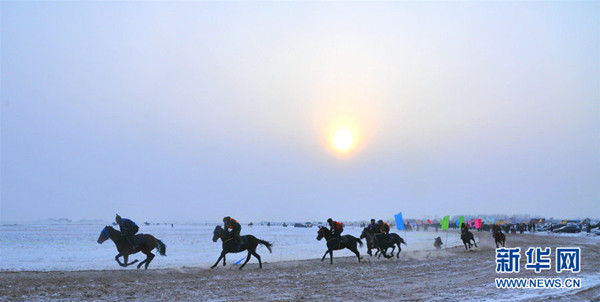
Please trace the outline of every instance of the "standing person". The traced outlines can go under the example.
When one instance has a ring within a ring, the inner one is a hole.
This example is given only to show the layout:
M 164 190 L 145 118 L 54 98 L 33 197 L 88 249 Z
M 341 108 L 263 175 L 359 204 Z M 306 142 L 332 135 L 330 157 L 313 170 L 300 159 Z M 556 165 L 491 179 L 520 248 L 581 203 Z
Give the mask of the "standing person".
M 139 228 L 136 223 L 131 220 L 126 218 L 122 218 L 120 215 L 116 214 L 115 220 L 116 222 L 119 226 L 121 234 L 132 247 L 135 251 L 136 247 L 134 240 L 134 235 L 138 232 Z
M 234 219 L 229 216 L 227 216 L 223 218 L 224 226 L 224 228 L 227 232 L 230 228 L 231 229 L 230 233 L 238 242 L 239 244 L 243 243 L 240 235 L 241 229 L 241 225 Z

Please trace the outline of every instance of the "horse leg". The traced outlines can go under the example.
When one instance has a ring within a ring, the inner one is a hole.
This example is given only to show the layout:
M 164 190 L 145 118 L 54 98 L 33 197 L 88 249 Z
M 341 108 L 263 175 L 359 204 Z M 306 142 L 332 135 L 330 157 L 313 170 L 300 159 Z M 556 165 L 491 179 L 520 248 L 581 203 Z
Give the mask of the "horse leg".
M 119 257 L 123 256 L 121 254 L 117 254 L 115 257 L 115 259 L 118 263 L 120 266 L 125 267 L 126 267 L 126 265 L 122 263 L 121 262 L 119 259 Z
M 330 256 L 330 264 L 333 264 L 333 250 L 329 250 Z
M 401 246 L 400 244 L 402 243 L 398 242 L 396 243 L 399 249 L 397 253 L 397 259 L 399 259 L 399 255 L 401 251 Z
M 221 253 L 221 254 L 216 262 L 212 267 L 211 265 L 211 269 L 214 269 L 220 261 L 222 259 L 224 259 L 226 252 L 223 250 Z
M 473 243 L 477 249 L 477 247 L 478 247 L 474 238 L 472 238 L 473 242 Z
M 143 261 L 138 264 L 137 269 L 139 269 L 145 262 L 145 269 L 147 269 L 150 263 L 153 259 L 156 256 L 150 252 L 145 253 L 147 256 L 147 258 Z
M 347 248 L 349 249 L 354 253 L 355 253 L 358 259 L 359 262 L 359 264 L 361 259 L 359 251 L 357 250 L 356 246 L 355 246 L 351 248 Z
M 246 264 L 249 261 L 251 257 L 251 253 L 249 250 L 246 258 L 246 259 L 242 265 L 241 265 L 239 269 L 241 270 Z
M 227 256 L 223 255 L 223 266 L 226 266 L 226 257 Z
M 391 256 L 391 258 L 393 258 L 393 254 L 395 250 L 395 246 L 393 245 L 392 244 L 392 249 L 390 254 Z
M 253 254 L 251 255 L 253 255 L 258 259 L 259 263 L 259 267 L 262 268 L 262 264 L 260 255 L 258 255 L 255 251 L 251 253 Z
M 328 249 L 323 256 L 321 260 L 321 261 L 325 261 L 324 260 L 326 256 L 329 252 L 329 249 Z

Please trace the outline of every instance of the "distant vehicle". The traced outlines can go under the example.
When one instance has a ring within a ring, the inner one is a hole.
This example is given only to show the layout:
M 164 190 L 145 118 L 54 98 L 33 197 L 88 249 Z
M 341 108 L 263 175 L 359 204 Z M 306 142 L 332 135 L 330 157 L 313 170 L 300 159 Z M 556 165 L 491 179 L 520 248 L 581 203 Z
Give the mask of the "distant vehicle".
M 282 224 L 283 227 L 287 227 L 288 225 L 285 223 Z
M 553 230 L 554 233 L 577 233 L 581 232 L 580 228 L 578 226 L 571 224 L 569 224 Z
M 253 223 L 251 221 L 248 225 L 248 226 L 252 227 L 253 225 Z
M 294 227 L 299 228 L 306 228 L 308 227 L 304 224 L 300 223 L 296 223 L 295 222 Z

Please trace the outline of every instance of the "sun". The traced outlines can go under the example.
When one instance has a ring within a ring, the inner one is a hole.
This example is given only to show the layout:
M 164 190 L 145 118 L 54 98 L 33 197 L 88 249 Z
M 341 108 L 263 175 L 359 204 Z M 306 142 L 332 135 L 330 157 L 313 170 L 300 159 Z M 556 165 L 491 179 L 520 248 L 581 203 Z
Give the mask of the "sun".
M 335 133 L 333 137 L 333 143 L 336 148 L 337 149 L 342 152 L 348 151 L 352 148 L 354 141 L 354 139 L 351 131 L 345 128 L 341 128 L 343 129 L 338 129 Z

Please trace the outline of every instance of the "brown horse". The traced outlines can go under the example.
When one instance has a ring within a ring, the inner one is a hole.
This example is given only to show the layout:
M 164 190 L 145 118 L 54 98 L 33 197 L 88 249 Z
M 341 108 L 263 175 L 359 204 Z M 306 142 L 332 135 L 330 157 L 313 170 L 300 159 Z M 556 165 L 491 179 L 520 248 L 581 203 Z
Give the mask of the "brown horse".
M 363 243 L 360 239 L 350 235 L 347 235 L 339 237 L 334 237 L 330 230 L 325 227 L 320 227 L 318 233 L 317 240 L 321 240 L 324 237 L 327 241 L 327 250 L 321 260 L 322 262 L 328 253 L 330 254 L 330 264 L 334 263 L 333 262 L 333 250 L 338 250 L 342 249 L 347 248 L 357 255 L 359 263 L 361 258 L 359 253 L 357 249 L 357 243 L 362 247 Z
M 146 270 L 155 256 L 151 251 L 156 248 L 161 256 L 166 256 L 166 245 L 160 240 L 149 234 L 138 234 L 136 237 L 142 236 L 143 242 L 134 249 L 128 241 L 123 237 L 119 231 L 110 226 L 106 226 L 101 232 L 97 242 L 101 244 L 110 238 L 115 244 L 119 253 L 115 257 L 115 259 L 121 267 L 126 267 L 135 263 L 139 260 L 135 259 L 133 262 L 127 263 L 129 254 L 134 254 L 141 251 L 147 256 L 145 260 L 139 263 L 137 267 L 139 269 L 144 263 Z M 124 261 L 122 264 L 119 259 L 123 255 Z
M 502 232 L 499 226 L 494 225 L 492 229 L 493 234 L 492 235 L 494 239 L 496 244 L 496 248 L 500 248 L 499 247 L 500 244 L 503 248 L 505 245 L 505 236 Z
M 258 259 L 260 268 L 262 268 L 262 264 L 260 255 L 256 253 L 256 249 L 259 243 L 266 246 L 269 252 L 273 252 L 271 248 L 272 244 L 266 241 L 259 239 L 252 235 L 241 236 L 243 242 L 239 242 L 227 231 L 220 226 L 217 225 L 213 233 L 213 242 L 217 242 L 218 238 L 222 240 L 222 251 L 216 263 L 211 268 L 211 269 L 215 268 L 222 258 L 223 260 L 223 265 L 226 265 L 225 255 L 228 253 L 238 253 L 247 250 L 248 252 L 245 262 L 241 265 L 239 269 L 243 268 L 253 255 Z

